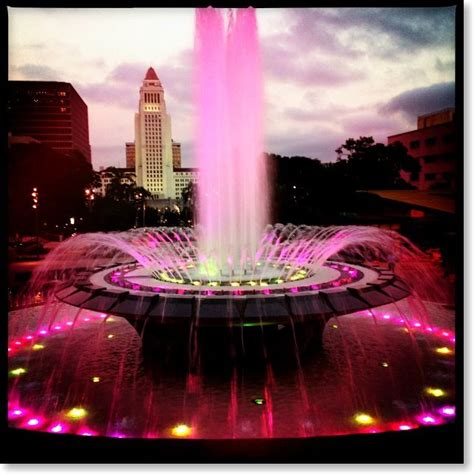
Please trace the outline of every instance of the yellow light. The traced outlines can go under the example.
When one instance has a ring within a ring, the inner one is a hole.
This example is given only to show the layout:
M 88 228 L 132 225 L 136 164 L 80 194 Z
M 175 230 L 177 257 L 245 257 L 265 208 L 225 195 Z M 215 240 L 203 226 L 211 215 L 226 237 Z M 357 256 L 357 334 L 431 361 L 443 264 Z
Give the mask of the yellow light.
M 111 339 L 115 336 L 113 334 L 109 334 L 107 337 L 109 339 Z
M 265 281 L 261 281 L 260 284 L 260 286 L 268 286 L 268 283 Z
M 116 320 L 114 318 L 110 317 L 105 320 L 108 322 L 113 322 Z
M 386 368 L 390 365 L 386 362 L 382 362 L 381 365 L 382 367 Z
M 278 284 L 284 283 L 284 280 L 282 279 L 277 279 L 276 282 Z
M 39 350 L 44 349 L 45 346 L 41 344 L 34 344 L 32 347 L 33 350 Z
M 195 286 L 199 286 L 202 284 L 198 281 L 194 281 L 191 283 Z
M 27 372 L 27 370 L 23 368 L 16 368 L 18 369 L 11 370 L 10 373 L 11 375 L 18 376 L 23 374 Z
M 217 286 L 218 284 L 218 282 L 210 282 L 209 281 L 208 286 L 213 287 Z
M 240 286 L 240 283 L 238 282 L 231 282 L 230 285 L 234 287 L 236 287 Z
M 258 284 L 254 281 L 250 281 L 249 280 L 248 285 L 252 286 L 256 286 Z
M 441 348 L 436 348 L 436 352 L 440 354 L 452 354 L 453 352 L 452 350 L 447 347 L 439 347 Z
M 369 425 L 374 423 L 375 422 L 374 418 L 367 414 L 363 413 L 358 413 L 360 414 L 355 415 L 354 419 L 356 422 L 357 423 L 363 425 Z
M 330 326 L 334 329 L 338 329 L 338 325 L 337 324 L 333 324 Z
M 171 431 L 173 436 L 180 437 L 186 437 L 190 435 L 192 431 L 191 427 L 188 426 L 184 424 L 179 424 L 174 427 L 173 427 Z
M 68 417 L 74 419 L 79 419 L 83 418 L 87 415 L 87 411 L 83 408 L 74 407 L 65 415 Z
M 433 388 L 429 387 L 426 389 L 426 393 L 435 397 L 441 397 L 446 395 L 446 392 L 443 390 L 439 388 Z
M 96 376 L 95 376 L 93 377 L 92 378 L 92 382 L 96 383 L 100 382 L 100 377 Z

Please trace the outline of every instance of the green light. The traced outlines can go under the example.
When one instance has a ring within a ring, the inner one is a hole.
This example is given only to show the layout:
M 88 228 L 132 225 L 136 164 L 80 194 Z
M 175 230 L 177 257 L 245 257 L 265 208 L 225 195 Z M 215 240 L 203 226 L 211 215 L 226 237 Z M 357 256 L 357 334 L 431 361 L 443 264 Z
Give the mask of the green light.
M 24 374 L 28 371 L 26 369 L 22 368 L 16 368 L 18 369 L 11 370 L 9 373 L 14 376 L 19 376 Z
M 251 327 L 270 326 L 275 324 L 271 322 L 255 322 L 253 323 L 244 323 L 240 325 L 236 325 L 236 326 L 241 327 Z
M 251 401 L 257 405 L 265 405 L 266 402 L 264 398 L 256 398 Z
M 219 273 L 219 269 L 217 265 L 213 259 L 209 259 L 204 263 L 200 264 L 198 268 L 199 273 L 208 277 L 213 277 L 218 275 Z
M 87 411 L 83 408 L 74 407 L 65 415 L 68 417 L 74 419 L 79 419 L 83 418 L 87 415 Z

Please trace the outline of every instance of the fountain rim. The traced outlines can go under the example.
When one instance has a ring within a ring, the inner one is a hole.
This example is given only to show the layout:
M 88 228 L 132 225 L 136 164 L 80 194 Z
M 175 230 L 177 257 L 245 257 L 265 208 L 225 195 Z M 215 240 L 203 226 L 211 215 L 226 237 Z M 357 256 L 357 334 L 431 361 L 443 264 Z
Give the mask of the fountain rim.
M 233 324 L 244 325 L 280 324 L 291 321 L 303 322 L 322 318 L 327 321 L 330 317 L 362 311 L 396 302 L 411 295 L 411 288 L 391 271 L 381 267 L 356 266 L 375 273 L 375 278 L 362 284 L 352 286 L 348 285 L 322 290 L 306 289 L 294 292 L 290 291 L 266 294 L 263 289 L 253 294 L 205 294 L 201 291 L 196 294 L 182 293 L 140 293 L 121 288 L 111 288 L 92 282 L 90 278 L 98 273 L 124 267 L 124 264 L 98 267 L 92 270 L 79 273 L 74 283 L 63 284 L 55 293 L 56 298 L 61 302 L 77 307 L 123 317 L 133 323 L 150 319 L 161 324 L 168 324 L 198 321 L 200 325 L 217 326 L 228 326 L 230 320 Z M 345 265 L 354 266 L 348 262 L 337 262 Z

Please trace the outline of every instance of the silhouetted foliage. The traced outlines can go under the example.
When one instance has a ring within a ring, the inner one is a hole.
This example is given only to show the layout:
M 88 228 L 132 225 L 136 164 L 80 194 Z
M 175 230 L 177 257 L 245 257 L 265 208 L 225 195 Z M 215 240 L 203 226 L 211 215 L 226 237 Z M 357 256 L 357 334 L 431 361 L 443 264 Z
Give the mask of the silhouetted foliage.
M 35 211 L 32 207 L 32 198 L 31 194 L 34 187 L 38 188 L 39 198 L 38 214 L 41 230 L 53 230 L 69 222 L 70 217 L 74 217 L 77 221 L 86 215 L 87 211 L 84 195 L 84 190 L 93 185 L 95 175 L 92 167 L 78 151 L 69 156 L 64 155 L 42 144 L 12 144 L 9 151 L 8 168 L 9 232 L 22 234 L 33 233 L 35 229 Z

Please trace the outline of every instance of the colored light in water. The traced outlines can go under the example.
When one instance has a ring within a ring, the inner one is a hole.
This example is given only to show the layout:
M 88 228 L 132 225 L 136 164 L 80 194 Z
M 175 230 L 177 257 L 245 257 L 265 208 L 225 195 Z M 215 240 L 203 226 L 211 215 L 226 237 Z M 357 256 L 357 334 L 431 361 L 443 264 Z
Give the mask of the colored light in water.
M 443 406 L 438 412 L 444 416 L 449 416 L 447 417 L 455 416 L 455 407 L 453 406 Z
M 84 321 L 88 322 L 89 320 L 90 322 L 90 318 L 84 318 Z
M 103 313 L 101 315 L 100 313 L 100 318 L 104 319 L 105 318 L 107 317 L 107 314 Z
M 256 286 L 258 284 L 254 281 L 250 281 L 249 280 L 248 285 L 252 286 Z
M 69 326 L 72 326 L 73 324 L 73 322 L 69 321 L 65 323 Z
M 257 405 L 265 405 L 266 402 L 264 398 L 256 398 L 251 401 Z
M 54 425 L 48 430 L 51 432 L 56 433 L 65 432 L 66 430 L 65 426 L 63 424 L 59 423 L 58 423 Z
M 443 390 L 439 388 L 435 388 L 429 387 L 425 389 L 426 393 L 435 397 L 441 397 L 446 395 L 446 392 Z
M 434 416 L 427 414 L 423 415 L 421 415 L 419 419 L 420 419 L 420 422 L 426 425 L 435 424 L 439 423 L 438 422 L 438 421 Z
M 84 427 L 79 430 L 77 434 L 83 436 L 96 436 L 97 434 L 98 433 L 94 431 Z
M 100 377 L 96 376 L 95 376 L 91 378 L 92 382 L 96 383 L 100 382 Z
M 417 322 L 415 322 L 414 325 L 416 327 L 421 327 L 421 323 Z
M 264 281 L 260 281 L 260 286 L 268 286 L 268 282 Z
M 17 341 L 13 344 L 17 345 L 21 345 L 21 342 L 19 341 Z
M 438 347 L 440 348 L 436 348 L 435 350 L 437 353 L 445 355 L 446 354 L 452 354 L 453 352 L 452 350 L 447 347 Z
M 26 369 L 22 368 L 18 368 L 10 371 L 9 373 L 14 376 L 19 376 L 26 373 L 27 371 Z
M 35 427 L 40 425 L 41 421 L 39 418 L 32 418 L 28 420 L 26 424 L 31 427 Z
M 338 329 L 338 325 L 337 324 L 333 324 L 330 326 L 334 329 Z
M 74 407 L 65 415 L 68 417 L 74 419 L 79 419 L 83 418 L 87 415 L 87 411 L 83 408 Z
M 367 414 L 363 413 L 360 413 L 354 416 L 354 421 L 355 419 L 356 423 L 363 425 L 369 425 L 374 423 L 375 421 L 373 417 Z
M 190 435 L 192 431 L 191 427 L 188 426 L 184 424 L 179 424 L 175 426 L 174 426 L 171 431 L 172 435 L 178 437 L 186 437 Z
M 111 339 L 115 336 L 113 334 L 109 334 L 107 337 L 109 339 Z
M 15 409 L 9 411 L 8 416 L 10 418 L 17 418 L 22 416 L 26 413 L 25 412 L 23 409 L 19 408 L 15 408 Z
M 33 336 L 29 335 L 30 336 L 26 336 L 27 341 L 28 340 L 32 340 L 33 338 Z
M 44 349 L 45 346 L 41 344 L 34 344 L 32 347 L 32 349 L 36 351 L 36 350 L 40 350 Z
M 383 319 L 387 320 L 391 319 L 391 316 L 387 314 L 385 314 L 384 316 L 383 314 Z
M 54 327 L 55 330 L 60 330 L 61 328 L 61 326 L 59 325 L 57 325 L 55 326 Z
M 240 286 L 240 283 L 238 282 L 232 282 L 229 284 L 233 287 L 236 287 Z
M 38 332 L 42 335 L 48 334 L 47 333 L 47 331 L 46 330 L 42 330 Z
M 387 362 L 383 362 L 382 361 L 381 366 L 385 368 L 389 367 L 389 364 Z

